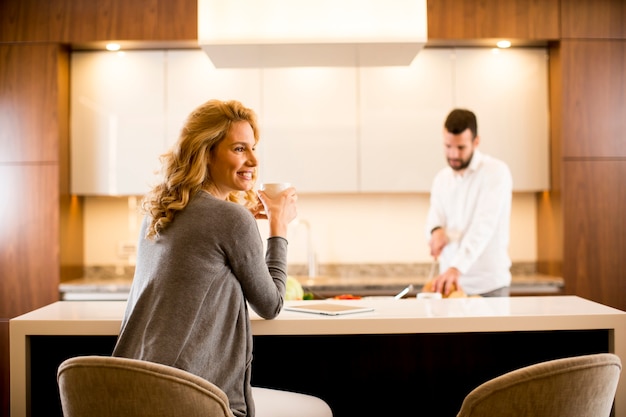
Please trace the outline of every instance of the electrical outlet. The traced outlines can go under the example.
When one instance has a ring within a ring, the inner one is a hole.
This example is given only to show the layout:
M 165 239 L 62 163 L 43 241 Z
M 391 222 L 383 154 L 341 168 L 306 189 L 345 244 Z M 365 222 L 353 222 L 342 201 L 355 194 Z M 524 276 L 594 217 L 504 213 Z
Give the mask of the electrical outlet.
M 118 248 L 117 253 L 119 258 L 127 259 L 135 256 L 136 254 L 137 249 L 136 244 L 135 242 L 127 241 L 122 241 L 118 242 Z

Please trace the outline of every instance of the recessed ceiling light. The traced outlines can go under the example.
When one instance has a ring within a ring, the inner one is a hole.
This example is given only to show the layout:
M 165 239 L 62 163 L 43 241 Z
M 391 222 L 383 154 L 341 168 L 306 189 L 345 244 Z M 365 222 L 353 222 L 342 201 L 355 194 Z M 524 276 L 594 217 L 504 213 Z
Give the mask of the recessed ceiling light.
M 115 43 L 110 43 L 106 45 L 106 49 L 110 51 L 117 51 L 119 50 L 121 46 L 119 44 Z
M 497 48 L 508 48 L 511 46 L 511 42 L 506 40 L 500 40 L 502 41 L 498 41 L 496 45 L 499 47 Z

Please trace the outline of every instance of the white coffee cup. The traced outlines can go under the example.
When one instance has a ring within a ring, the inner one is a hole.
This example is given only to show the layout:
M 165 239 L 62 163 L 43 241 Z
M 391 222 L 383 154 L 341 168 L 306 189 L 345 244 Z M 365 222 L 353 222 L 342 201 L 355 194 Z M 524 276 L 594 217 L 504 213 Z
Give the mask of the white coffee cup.
M 419 292 L 421 293 L 417 293 L 417 298 L 420 299 L 442 299 L 442 294 L 438 292 Z
M 262 183 L 259 189 L 263 191 L 271 198 L 276 198 L 281 192 L 290 187 L 291 187 L 291 183 L 287 182 L 282 182 L 280 183 Z

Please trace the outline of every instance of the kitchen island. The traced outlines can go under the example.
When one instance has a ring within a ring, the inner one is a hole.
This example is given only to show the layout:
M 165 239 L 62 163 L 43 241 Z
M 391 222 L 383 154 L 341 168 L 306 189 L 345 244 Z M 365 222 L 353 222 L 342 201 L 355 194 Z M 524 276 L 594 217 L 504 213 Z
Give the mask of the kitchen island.
M 255 339 L 253 384 L 312 393 L 325 399 L 332 407 L 336 417 L 411 414 L 419 405 L 426 415 L 453 416 L 467 392 L 483 381 L 518 367 L 554 358 L 601 352 L 613 352 L 626 359 L 626 312 L 573 296 L 538 296 L 534 297 L 467 298 L 436 300 L 409 299 L 397 300 L 380 299 L 329 301 L 290 301 L 289 305 L 321 302 L 372 306 L 375 311 L 335 317 L 284 311 L 274 320 L 264 320 L 252 313 L 252 326 Z M 11 387 L 11 417 L 60 415 L 56 389 L 56 366 L 67 357 L 90 354 L 110 354 L 118 333 L 125 306 L 123 301 L 65 301 L 55 303 L 13 319 L 10 323 Z M 617 417 L 626 417 L 626 383 L 622 375 L 616 397 L 615 408 Z

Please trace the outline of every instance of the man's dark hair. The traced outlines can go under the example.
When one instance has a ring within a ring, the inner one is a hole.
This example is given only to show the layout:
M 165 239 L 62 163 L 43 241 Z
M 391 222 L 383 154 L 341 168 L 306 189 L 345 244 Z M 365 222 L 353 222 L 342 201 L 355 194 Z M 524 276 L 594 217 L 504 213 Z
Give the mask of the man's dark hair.
M 445 127 L 447 131 L 453 134 L 459 134 L 469 128 L 473 135 L 472 139 L 477 136 L 477 121 L 476 117 L 474 113 L 468 110 L 464 109 L 455 109 L 450 112 L 445 121 L 444 127 Z

